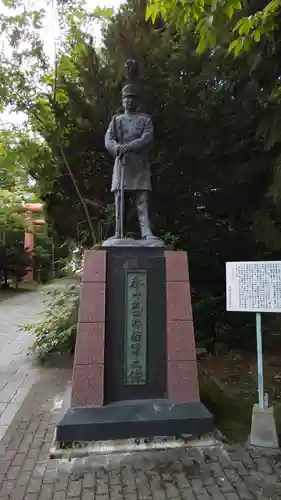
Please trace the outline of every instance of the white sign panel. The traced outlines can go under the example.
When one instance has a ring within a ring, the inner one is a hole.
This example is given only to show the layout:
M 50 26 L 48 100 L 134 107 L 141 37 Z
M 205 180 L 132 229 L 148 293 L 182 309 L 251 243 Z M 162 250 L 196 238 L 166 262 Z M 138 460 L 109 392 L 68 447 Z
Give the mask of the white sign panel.
M 247 262 L 226 262 L 226 283 L 227 311 L 256 312 L 281 312 L 281 261 L 251 261 Z

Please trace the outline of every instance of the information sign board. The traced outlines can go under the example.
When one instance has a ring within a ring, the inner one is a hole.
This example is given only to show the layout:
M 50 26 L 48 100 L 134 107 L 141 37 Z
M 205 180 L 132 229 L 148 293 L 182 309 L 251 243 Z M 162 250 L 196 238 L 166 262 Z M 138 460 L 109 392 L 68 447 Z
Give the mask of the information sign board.
M 257 313 L 260 312 L 281 312 L 281 261 L 250 261 L 246 262 L 226 262 L 226 300 L 227 311 L 253 312 Z

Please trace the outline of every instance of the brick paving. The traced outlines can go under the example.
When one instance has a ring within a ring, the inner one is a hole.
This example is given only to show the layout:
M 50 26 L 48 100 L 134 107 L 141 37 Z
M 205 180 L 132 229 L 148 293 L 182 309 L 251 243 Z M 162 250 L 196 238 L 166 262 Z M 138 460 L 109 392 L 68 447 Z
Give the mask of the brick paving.
M 209 499 L 222 500 L 281 499 L 281 455 L 268 455 L 257 450 L 249 450 L 241 446 L 233 446 L 225 445 L 201 451 L 196 449 L 149 453 L 123 456 L 120 460 L 99 465 L 98 460 L 94 463 L 89 459 L 77 459 L 72 462 L 49 459 L 49 452 L 54 434 L 55 424 L 61 413 L 59 402 L 62 398 L 71 374 L 71 368 L 49 368 L 33 386 L 0 444 L 0 500 L 161 500 L 204 500 Z
M 70 462 L 50 459 L 49 454 L 54 435 L 55 425 L 61 413 L 60 403 L 71 376 L 71 367 L 53 368 L 38 369 L 31 388 L 9 425 L 7 417 L 7 429 L 0 443 L 0 500 L 177 500 L 240 500 L 281 500 L 281 454 L 270 455 L 258 450 L 250 450 L 242 446 L 224 445 L 202 450 L 195 449 L 124 455 L 112 461 L 108 458 L 102 463 L 92 458 L 75 460 Z M 24 313 L 25 319 L 33 315 L 30 298 L 36 311 L 42 307 L 42 295 L 32 297 L 28 294 L 26 308 L 24 308 L 24 296 L 16 299 L 17 304 Z M 11 364 L 19 363 L 19 370 L 24 373 L 23 366 L 30 370 L 30 361 L 23 360 L 23 352 L 31 340 L 30 338 L 21 352 L 14 354 L 9 346 L 10 364 L 6 363 L 4 369 L 8 370 Z M 10 327 L 11 321 L 0 305 L 0 320 L 6 317 L 6 332 Z M 17 312 L 17 319 L 12 319 L 13 328 L 21 315 Z M 14 308 L 10 307 L 10 319 L 15 315 Z M 1 342 L 3 353 L 6 350 Z M 11 356 L 16 356 L 13 362 Z

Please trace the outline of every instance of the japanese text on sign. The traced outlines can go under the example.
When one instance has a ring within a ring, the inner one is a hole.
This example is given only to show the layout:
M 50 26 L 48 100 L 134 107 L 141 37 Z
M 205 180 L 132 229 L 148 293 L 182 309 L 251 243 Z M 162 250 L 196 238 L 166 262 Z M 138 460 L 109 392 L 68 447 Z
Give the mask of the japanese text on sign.
M 281 312 L 281 261 L 250 261 L 248 262 L 230 262 L 226 263 L 226 285 L 227 307 L 227 311 L 262 312 Z
M 147 278 L 146 271 L 127 271 L 126 276 L 126 308 L 125 357 L 125 384 L 130 385 L 145 385 L 147 381 Z

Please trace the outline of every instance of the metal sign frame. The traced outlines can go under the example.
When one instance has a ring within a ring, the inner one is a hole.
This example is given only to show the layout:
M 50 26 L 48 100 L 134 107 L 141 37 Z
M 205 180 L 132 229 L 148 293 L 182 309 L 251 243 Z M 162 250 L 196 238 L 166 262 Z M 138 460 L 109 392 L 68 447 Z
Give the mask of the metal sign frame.
M 281 312 L 281 261 L 244 261 L 239 262 L 226 262 L 226 307 L 227 311 L 240 312 L 254 312 L 256 316 L 256 332 L 257 354 L 258 390 L 258 400 L 260 408 L 265 408 L 263 366 L 262 335 L 262 322 L 261 313 L 276 313 Z

